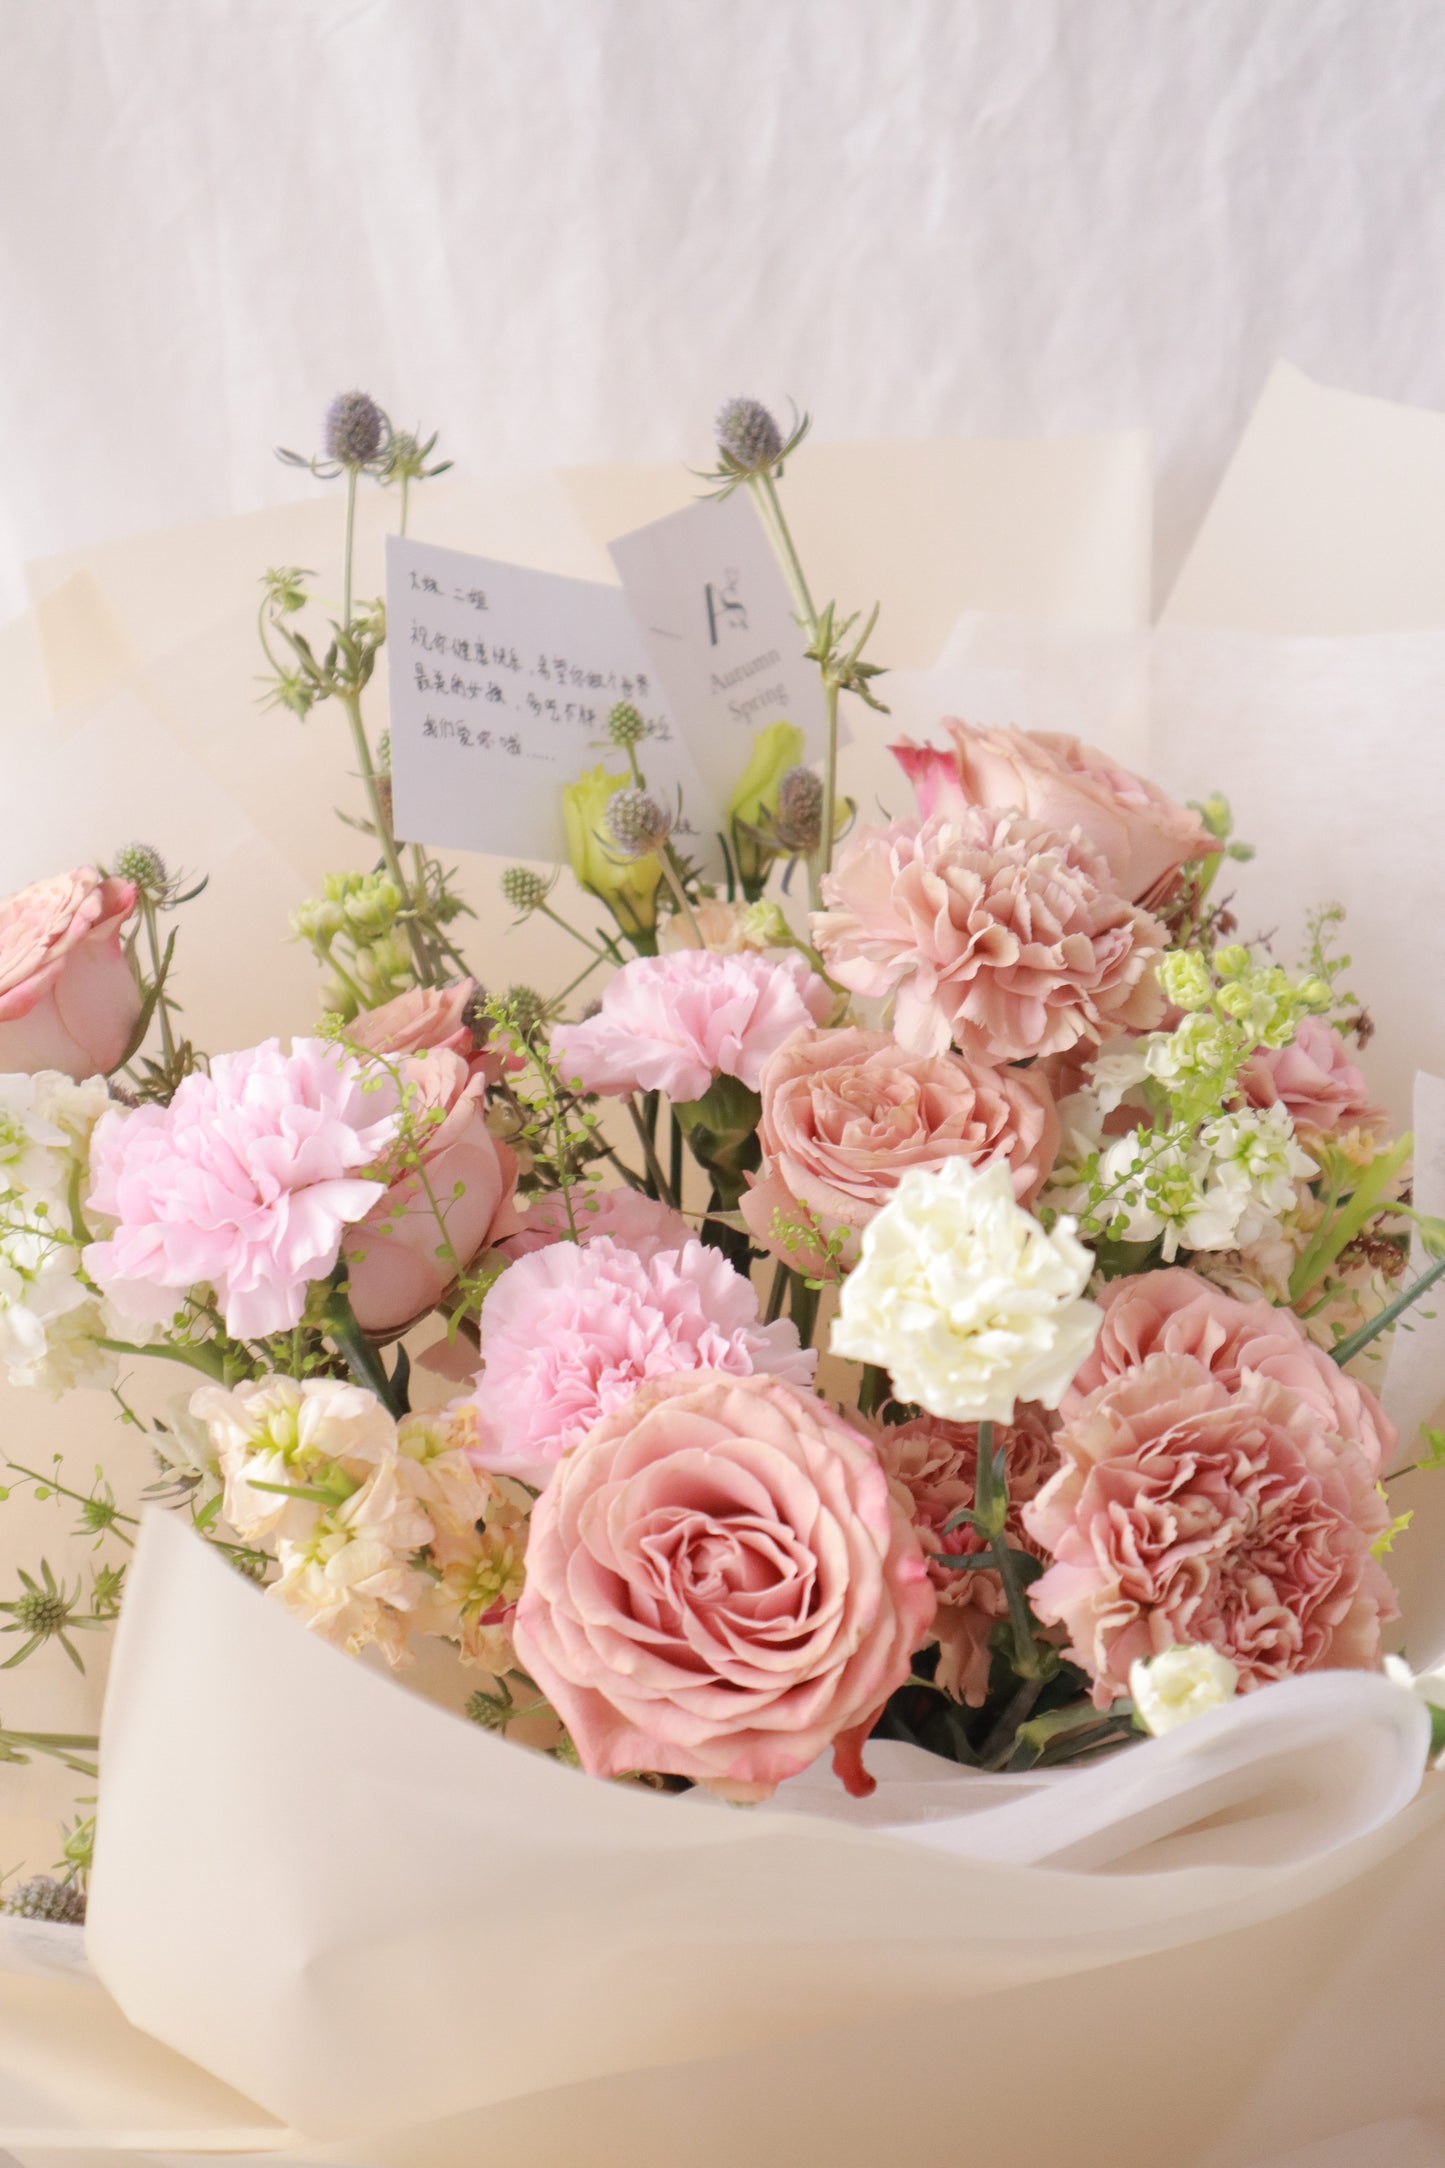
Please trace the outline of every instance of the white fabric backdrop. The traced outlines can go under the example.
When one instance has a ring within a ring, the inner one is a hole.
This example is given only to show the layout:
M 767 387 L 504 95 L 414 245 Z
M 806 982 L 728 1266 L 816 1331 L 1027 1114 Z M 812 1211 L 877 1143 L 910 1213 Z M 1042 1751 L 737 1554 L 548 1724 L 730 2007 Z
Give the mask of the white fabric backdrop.
M 606 458 L 699 458 L 716 403 L 735 389 L 808 402 L 827 436 L 1075 433 L 1148 423 L 1160 456 L 1160 568 L 1173 570 L 1273 358 L 1284 353 L 1328 384 L 1445 406 L 1445 206 L 1437 159 L 1445 123 L 1445 8 L 1430 0 L 657 0 L 0 0 L 0 615 L 22 603 L 21 561 L 93 539 L 276 502 L 298 486 L 268 455 L 276 440 L 310 445 L 327 395 L 359 381 L 405 420 L 443 423 L 448 446 L 471 472 Z

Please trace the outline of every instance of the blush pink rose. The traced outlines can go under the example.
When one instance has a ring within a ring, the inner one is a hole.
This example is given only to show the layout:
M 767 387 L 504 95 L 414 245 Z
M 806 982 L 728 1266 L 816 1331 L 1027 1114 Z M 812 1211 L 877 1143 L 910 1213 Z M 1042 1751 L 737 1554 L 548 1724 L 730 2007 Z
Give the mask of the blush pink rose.
M 360 1013 L 346 1028 L 346 1042 L 380 1055 L 410 1055 L 433 1051 L 455 1052 L 466 1061 L 470 1073 L 482 1073 L 489 1085 L 497 1083 L 506 1069 L 520 1066 L 520 1056 L 509 1056 L 505 1049 L 484 1044 L 479 1048 L 467 1018 L 468 1007 L 481 991 L 473 978 L 465 978 L 441 988 L 413 988 L 374 1009 Z
M 1381 1134 L 1388 1129 L 1390 1119 L 1383 1108 L 1371 1100 L 1363 1073 L 1349 1058 L 1341 1035 L 1317 1016 L 1304 1017 L 1292 1042 L 1278 1049 L 1260 1048 L 1241 1069 L 1240 1081 L 1249 1104 L 1260 1108 L 1283 1104 L 1297 1128 L 1328 1134 L 1357 1127 Z
M 474 1395 L 483 1435 L 479 1456 L 487 1467 L 544 1483 L 560 1458 L 603 1416 L 618 1410 L 647 1380 L 685 1370 L 709 1369 L 741 1376 L 764 1371 L 803 1385 L 811 1381 L 818 1356 L 800 1345 L 797 1327 L 787 1320 L 761 1324 L 755 1288 L 718 1250 L 697 1240 L 644 1256 L 604 1236 L 584 1244 L 562 1242 L 531 1253 L 512 1265 L 485 1298 L 479 1331 L 482 1367 Z
M 1070 735 L 975 727 L 951 717 L 943 722 L 953 741 L 951 751 L 905 741 L 891 749 L 914 785 L 922 816 L 956 816 L 969 808 L 1021 812 L 1031 820 L 1064 834 L 1077 830 L 1107 862 L 1114 888 L 1137 903 L 1166 893 L 1183 864 L 1218 848 L 1198 818 L 1148 781 L 1117 765 L 1105 754 Z
M 728 955 L 690 948 L 673 954 L 631 960 L 608 983 L 598 1013 L 582 1023 L 555 1027 L 550 1038 L 553 1057 L 565 1078 L 579 1077 L 585 1089 L 616 1096 L 657 1089 L 678 1103 L 702 1098 L 718 1074 L 734 1077 L 756 1091 L 764 1061 L 795 1031 L 826 1019 L 835 1004 L 831 990 L 795 951 L 768 958 L 750 951 Z
M 378 1091 L 366 1090 L 363 1063 L 323 1040 L 296 1039 L 286 1055 L 274 1039 L 247 1051 L 215 1057 L 209 1072 L 185 1076 L 168 1106 L 150 1105 L 103 1114 L 92 1136 L 90 1209 L 116 1222 L 109 1237 L 84 1249 L 85 1268 L 124 1316 L 164 1323 L 192 1287 L 214 1288 L 229 1333 L 245 1340 L 289 1329 L 301 1320 L 308 1283 L 333 1271 L 347 1225 L 363 1218 L 384 1192 L 384 1184 L 365 1172 L 386 1153 L 395 1136 L 397 1093 L 386 1079 Z
M 143 997 L 122 946 L 122 929 L 136 907 L 136 887 L 131 881 L 102 877 L 92 866 L 34 884 L 0 901 L 0 1072 L 33 1073 L 50 1068 L 78 1080 L 119 1067 L 140 1017 Z
M 1242 1691 L 1317 1667 L 1374 1668 L 1381 1662 L 1381 1626 L 1399 1614 L 1394 1591 L 1371 1549 L 1391 1520 L 1367 1456 L 1328 1429 L 1315 1404 L 1256 1372 L 1232 1389 L 1193 1354 L 1156 1353 L 1091 1393 L 1055 1436 L 1062 1466 L 1023 1512 L 1024 1526 L 1055 1561 L 1028 1591 L 1036 1616 L 1069 1632 L 1071 1656 L 1092 1676 L 1094 1704 L 1101 1709 L 1126 1690 L 1130 1665 L 1180 1643 L 1212 1646 L 1236 1666 Z
M 977 1462 L 977 1428 L 926 1415 L 901 1425 L 879 1425 L 874 1434 L 881 1463 L 920 1538 L 938 1600 L 934 1629 L 940 1650 L 935 1682 L 956 1698 L 978 1708 L 987 1697 L 992 1655 L 989 1638 L 996 1623 L 1008 1617 L 1007 1600 L 999 1574 L 993 1568 L 958 1568 L 940 1564 L 939 1555 L 975 1555 L 986 1546 L 966 1523 L 944 1532 L 951 1514 L 974 1503 Z M 1023 1525 L 1022 1510 L 1059 1465 L 1049 1415 L 1032 1403 L 1019 1404 L 1012 1424 L 994 1426 L 994 1444 L 1006 1450 L 1009 1503 L 1004 1535 L 1009 1547 L 1041 1557 L 1045 1555 Z
M 742 1215 L 759 1243 L 814 1272 L 822 1262 L 819 1246 L 781 1244 L 772 1230 L 775 1214 L 796 1222 L 803 1207 L 826 1239 L 841 1228 L 848 1236 L 840 1261 L 856 1263 L 861 1233 L 911 1166 L 934 1167 L 958 1155 L 981 1167 L 1005 1158 L 1020 1202 L 1030 1205 L 1051 1169 L 1058 1145 L 1058 1122 L 1047 1086 L 1029 1070 L 985 1067 L 953 1054 L 912 1055 L 884 1032 L 843 1029 L 798 1034 L 771 1056 L 762 1071 L 761 1170 L 741 1200 Z
M 701 1373 L 653 1383 L 599 1423 L 566 1459 L 532 1511 L 525 1586 L 513 1625 L 518 1658 L 559 1712 L 588 1771 L 603 1776 L 640 1768 L 683 1775 L 736 1798 L 763 1798 L 833 1745 L 840 1776 L 858 1794 L 873 1789 L 860 1761 L 862 1742 L 929 1632 L 935 1600 L 920 1544 L 869 1443 L 816 1397 L 770 1378 Z
M 646 1259 L 662 1249 L 681 1249 L 695 1232 L 679 1212 L 629 1187 L 574 1191 L 573 1206 L 578 1239 L 584 1244 L 603 1236 Z M 520 1214 L 520 1230 L 499 1245 L 513 1259 L 573 1236 L 561 1193 L 551 1193 L 530 1203 Z
M 1113 1280 L 1096 1295 L 1104 1320 L 1093 1348 L 1061 1405 L 1070 1418 L 1100 1386 L 1134 1370 L 1156 1353 L 1190 1355 L 1230 1391 L 1238 1391 L 1252 1378 L 1267 1379 L 1305 1403 L 1329 1434 L 1360 1451 L 1375 1476 L 1389 1463 L 1397 1442 L 1396 1430 L 1370 1389 L 1345 1373 L 1324 1350 L 1312 1343 L 1294 1313 L 1265 1301 L 1242 1302 L 1186 1268 L 1176 1267 Z
M 373 1335 L 396 1335 L 431 1309 L 483 1251 L 517 1230 L 518 1218 L 513 1202 L 518 1174 L 516 1156 L 488 1130 L 485 1113 L 485 1076 L 457 1052 L 441 1051 L 402 1058 L 399 1078 L 415 1093 L 415 1113 L 442 1117 L 421 1136 L 422 1165 L 397 1176 L 345 1243 L 351 1305 L 361 1328 Z
M 942 1053 L 952 1040 L 969 1058 L 996 1063 L 1065 1051 L 1082 1040 L 1098 1043 L 1117 1031 L 1151 1029 L 1164 1010 L 1151 967 L 1166 943 L 1163 927 L 1114 891 L 1106 863 L 1086 844 L 1018 816 L 971 809 L 918 824 L 901 821 L 859 832 L 822 885 L 826 910 L 813 916 L 814 939 L 830 972 L 843 985 L 864 996 L 895 995 L 893 1033 L 912 1052 Z

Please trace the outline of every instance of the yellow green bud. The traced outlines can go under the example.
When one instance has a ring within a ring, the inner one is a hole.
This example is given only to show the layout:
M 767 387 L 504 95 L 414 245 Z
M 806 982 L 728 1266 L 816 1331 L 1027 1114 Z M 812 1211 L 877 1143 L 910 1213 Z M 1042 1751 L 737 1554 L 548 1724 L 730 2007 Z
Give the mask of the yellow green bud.
M 1248 949 L 1240 944 L 1231 944 L 1215 952 L 1215 966 L 1222 978 L 1235 980 L 1250 968 L 1250 955 Z
M 1212 981 L 1208 961 L 1199 951 L 1172 951 L 1163 957 L 1157 967 L 1158 980 L 1168 999 L 1184 1011 L 1198 1011 L 1208 1006 L 1212 993 Z

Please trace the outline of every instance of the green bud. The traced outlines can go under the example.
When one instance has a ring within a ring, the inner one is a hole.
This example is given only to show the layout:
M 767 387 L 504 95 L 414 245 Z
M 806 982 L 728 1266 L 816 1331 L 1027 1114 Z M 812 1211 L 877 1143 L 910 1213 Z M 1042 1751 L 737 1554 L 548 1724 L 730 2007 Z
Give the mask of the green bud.
M 1208 961 L 1200 952 L 1191 950 L 1168 952 L 1156 967 L 1158 981 L 1167 998 L 1178 1007 L 1189 1012 L 1201 1010 L 1208 1006 L 1212 993 L 1212 982 Z
M 1215 952 L 1215 968 L 1223 979 L 1236 979 L 1250 968 L 1250 955 L 1248 949 L 1239 944 L 1231 944 Z
M 624 750 L 634 747 L 647 736 L 647 725 L 639 709 L 632 702 L 617 702 L 611 709 L 607 719 L 607 735 L 611 743 Z

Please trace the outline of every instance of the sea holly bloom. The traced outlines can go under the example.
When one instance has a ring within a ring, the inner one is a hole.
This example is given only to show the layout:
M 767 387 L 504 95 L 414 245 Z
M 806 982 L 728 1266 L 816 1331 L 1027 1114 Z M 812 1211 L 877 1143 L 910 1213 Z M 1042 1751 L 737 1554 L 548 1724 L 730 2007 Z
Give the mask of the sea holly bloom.
M 663 872 L 657 857 L 626 858 L 607 842 L 606 815 L 611 798 L 632 781 L 629 772 L 611 773 L 599 765 L 563 786 L 563 807 L 570 862 L 579 884 L 608 906 L 622 931 L 644 948 L 654 942 L 657 922 L 657 891 Z
M 994 1063 L 1065 1052 L 1082 1040 L 1101 1042 L 1119 1030 L 1149 1030 L 1164 1010 L 1151 967 L 1167 942 L 1164 928 L 1115 890 L 1107 864 L 1080 836 L 1060 833 L 1017 814 L 969 809 L 917 823 L 900 820 L 859 832 L 822 884 L 826 909 L 813 915 L 813 937 L 831 975 L 855 994 L 894 998 L 893 1033 L 906 1047 L 921 1053 L 943 1052 L 952 1040 L 968 1057 Z
M 1049 1232 L 1017 1204 L 1008 1165 L 997 1161 L 981 1171 L 958 1157 L 935 1169 L 911 1168 L 863 1233 L 860 1264 L 843 1282 L 831 1342 L 832 1352 L 888 1369 L 898 1398 L 952 1420 L 1010 1422 L 1021 1399 L 1056 1408 L 1093 1343 L 1102 1319 L 1095 1305 L 1083 1298 L 1095 1262 L 1063 1218 Z
M 513 1264 L 486 1296 L 481 1319 L 481 1370 L 474 1397 L 483 1435 L 478 1454 L 488 1467 L 538 1483 L 547 1481 L 561 1457 L 602 1417 L 620 1408 L 646 1381 L 676 1372 L 704 1368 L 741 1376 L 765 1371 L 804 1385 L 812 1378 L 818 1356 L 800 1345 L 796 1326 L 784 1319 L 765 1326 L 759 1321 L 756 1291 L 719 1251 L 692 1238 L 679 1249 L 641 1255 L 604 1236 L 583 1245 L 563 1242 L 534 1252 Z
M 185 1076 L 169 1105 L 110 1111 L 99 1121 L 91 1145 L 92 1200 L 115 1224 L 108 1237 L 84 1250 L 85 1268 L 125 1315 L 158 1324 L 170 1318 L 189 1289 L 207 1285 L 217 1292 L 228 1332 L 245 1339 L 287 1330 L 300 1322 L 309 1282 L 326 1277 L 337 1263 L 346 1226 L 364 1218 L 386 1187 L 367 1173 L 395 1136 L 398 1095 L 389 1078 L 322 1040 L 296 1039 L 287 1055 L 274 1038 L 248 1051 L 215 1057 L 209 1072 Z
M 949 751 L 904 741 L 891 749 L 914 785 L 922 815 L 957 814 L 974 807 L 994 812 L 1020 811 L 1031 820 L 1064 834 L 1077 830 L 1107 862 L 1113 887 L 1136 903 L 1166 892 L 1183 865 L 1220 847 L 1196 814 L 1170 799 L 1162 790 L 1074 736 L 1009 728 L 984 729 L 947 717 L 942 724 L 953 742 Z
M 18 1072 L 56 1070 L 77 1079 L 114 1070 L 122 1062 L 140 1016 L 142 1001 L 139 985 L 122 948 L 122 931 L 136 908 L 137 890 L 134 881 L 103 877 L 93 866 L 83 866 L 68 874 L 38 882 L 0 901 L 0 1070 Z
M 563 1461 L 533 1510 L 524 1588 L 513 1627 L 518 1658 L 563 1718 L 585 1769 L 603 1776 L 640 1768 L 685 1775 L 733 1798 L 763 1798 L 831 1746 L 843 1781 L 859 1795 L 874 1788 L 861 1763 L 861 1745 L 928 1634 L 935 1600 L 921 1548 L 870 1444 L 816 1397 L 774 1378 L 702 1372 L 657 1380 L 602 1420 Z

